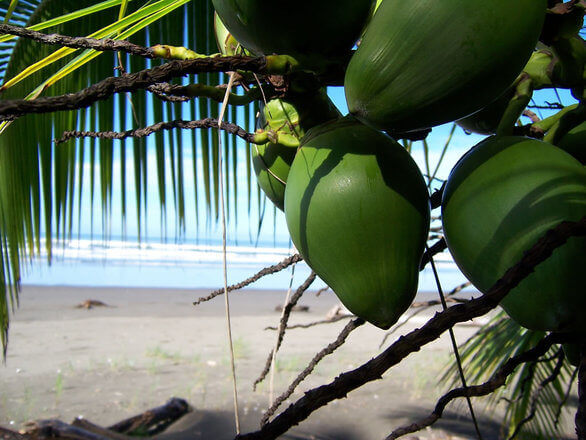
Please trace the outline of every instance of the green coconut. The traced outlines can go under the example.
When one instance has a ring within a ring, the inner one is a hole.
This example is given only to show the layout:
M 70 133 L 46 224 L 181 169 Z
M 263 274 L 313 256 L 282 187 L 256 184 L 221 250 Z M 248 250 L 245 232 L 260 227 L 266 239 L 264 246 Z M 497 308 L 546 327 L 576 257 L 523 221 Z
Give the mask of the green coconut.
M 237 54 L 244 53 L 249 54 L 231 34 L 222 21 L 217 13 L 215 11 L 214 16 L 214 28 L 217 46 L 223 56 L 232 56 Z
M 424 180 L 416 164 L 404 148 L 388 136 L 352 118 L 348 117 L 313 128 L 305 137 L 290 169 L 285 194 L 285 214 L 292 241 L 309 266 L 330 286 L 345 306 L 356 315 L 383 329 L 392 326 L 410 305 L 417 290 L 419 266 L 429 227 L 429 198 Z
M 465 275 L 481 292 L 485 292 L 536 243 L 539 238 L 562 221 L 577 221 L 586 214 L 586 169 L 575 158 L 549 143 L 522 137 L 491 137 L 479 144 L 462 158 L 451 172 L 443 194 L 442 213 L 445 238 L 454 260 Z M 521 325 L 530 329 L 545 331 L 586 332 L 586 322 L 583 313 L 586 308 L 586 278 L 583 271 L 586 266 L 586 237 L 570 239 L 507 295 L 501 303 L 504 310 Z
M 494 101 L 474 114 L 461 119 L 456 122 L 459 126 L 468 132 L 485 135 L 495 134 L 502 117 L 515 91 L 511 90 L 511 91 L 506 92 Z
M 584 165 L 586 165 L 586 122 L 582 122 L 581 124 L 570 130 L 557 142 L 557 146 L 564 150 L 573 156 Z
M 408 131 L 430 127 L 462 118 L 486 106 L 511 85 L 530 57 L 539 36 L 546 10 L 546 0 L 492 0 L 422 0 L 406 2 L 398 0 L 385 0 L 380 5 L 368 27 L 359 47 L 349 63 L 345 78 L 346 96 L 350 112 L 360 119 L 380 129 L 395 131 Z
M 327 95 L 326 91 L 322 89 L 314 93 L 294 96 L 286 99 L 274 99 L 269 101 L 262 111 L 259 122 L 262 129 L 274 133 L 275 142 L 252 146 L 252 161 L 258 184 L 269 199 L 280 209 L 284 210 L 284 192 L 290 167 L 300 142 L 306 131 L 315 126 L 333 119 L 339 118 L 340 114 Z
M 226 26 L 239 42 L 256 54 L 283 54 L 302 59 L 308 57 L 317 60 L 326 56 L 342 55 L 350 51 L 360 34 L 374 5 L 374 0 L 329 0 L 292 2 L 284 0 L 265 1 L 257 0 L 213 0 L 213 5 Z

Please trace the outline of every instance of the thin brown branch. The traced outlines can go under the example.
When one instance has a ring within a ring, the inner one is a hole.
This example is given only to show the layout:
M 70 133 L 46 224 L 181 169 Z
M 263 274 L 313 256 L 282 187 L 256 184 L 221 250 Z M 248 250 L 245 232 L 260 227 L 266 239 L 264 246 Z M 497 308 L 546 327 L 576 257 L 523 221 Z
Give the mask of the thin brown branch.
M 355 318 L 355 315 L 342 315 L 340 314 L 328 319 L 321 320 L 305 324 L 298 324 L 290 326 L 287 326 L 287 330 L 303 328 L 310 328 L 318 325 L 334 323 L 346 319 Z M 278 327 L 273 326 L 265 327 L 265 330 L 278 330 Z
M 75 138 L 96 138 L 114 140 L 122 140 L 130 137 L 135 138 L 142 138 L 158 132 L 176 129 L 199 129 L 218 128 L 218 120 L 213 118 L 204 118 L 206 119 L 192 121 L 178 120 L 160 122 L 150 126 L 120 132 L 110 131 L 97 132 L 89 131 L 68 131 L 64 132 L 61 138 L 55 141 L 56 144 L 60 144 Z M 235 124 L 226 122 L 222 122 L 221 129 L 229 133 L 239 137 L 250 143 L 259 143 L 255 134 L 248 132 L 241 127 Z M 266 143 L 267 139 L 260 143 Z
M 170 95 L 187 99 L 198 97 L 203 97 L 208 98 L 214 101 L 222 103 L 226 94 L 226 89 L 225 85 L 221 85 L 215 86 L 196 83 L 185 85 L 178 85 L 166 83 L 162 83 L 151 87 L 147 90 L 154 88 L 156 92 L 166 95 Z M 246 105 L 254 101 L 262 98 L 262 92 L 270 99 L 277 94 L 270 84 L 263 86 L 264 90 L 259 87 L 248 89 L 244 94 L 228 93 L 228 103 L 231 105 Z
M 387 332 L 386 332 L 381 341 L 379 345 L 379 349 L 383 347 L 387 340 L 400 329 L 407 324 L 408 324 L 411 319 L 427 310 L 423 306 L 422 308 L 418 308 L 415 312 L 411 313 L 404 321 L 400 322 L 394 326 Z
M 285 305 L 279 325 L 279 330 L 277 338 L 277 342 L 275 348 L 270 351 L 265 366 L 257 379 L 253 382 L 253 389 L 256 390 L 256 386 L 266 378 L 266 376 L 270 370 L 274 352 L 278 352 L 283 340 L 290 315 L 293 308 L 297 303 L 305 291 L 309 288 L 316 278 L 316 274 L 312 271 L 308 277 L 300 287 L 296 291 L 287 304 Z
M 274 439 L 305 419 L 316 410 L 334 400 L 345 397 L 349 392 L 358 388 L 369 382 L 380 379 L 385 372 L 412 353 L 418 351 L 425 345 L 439 338 L 443 333 L 456 324 L 484 315 L 496 307 L 509 291 L 515 287 L 532 272 L 537 265 L 547 259 L 556 248 L 564 244 L 571 236 L 586 236 L 586 216 L 578 222 L 562 222 L 555 228 L 549 231 L 530 249 L 526 252 L 518 263 L 509 269 L 501 279 L 496 282 L 486 294 L 463 304 L 456 305 L 443 312 L 438 313 L 423 326 L 400 338 L 382 353 L 354 370 L 340 374 L 335 380 L 330 383 L 311 390 L 258 431 L 237 436 L 236 439 Z M 586 357 L 583 353 L 584 363 L 584 400 L 586 405 Z
M 254 275 L 243 281 L 228 287 L 228 292 L 241 289 L 257 281 L 264 276 L 279 272 L 296 263 L 304 259 L 298 254 L 295 254 L 285 259 L 281 262 L 275 265 L 264 268 Z M 223 288 L 214 291 L 205 297 L 201 297 L 197 300 L 193 302 L 193 305 L 198 305 L 225 293 Z
M 261 420 L 261 425 L 265 425 L 283 402 L 290 396 L 291 396 L 299 384 L 307 377 L 311 374 L 317 365 L 322 359 L 331 354 L 344 343 L 351 332 L 366 322 L 361 318 L 356 318 L 347 324 L 343 329 L 334 342 L 330 343 L 323 349 L 315 355 L 309 364 L 295 379 L 283 394 L 278 397 L 264 415 Z
M 424 269 L 426 265 L 430 262 L 433 257 L 434 256 L 442 252 L 447 249 L 447 244 L 444 238 L 443 237 L 426 250 L 422 257 L 420 264 L 420 271 Z
M 524 116 L 528 117 L 532 122 L 533 123 L 539 122 L 540 120 L 539 116 L 534 112 L 528 109 L 525 109 L 522 114 Z
M 552 103 L 547 101 L 546 100 L 545 105 L 530 105 L 526 108 L 533 109 L 537 109 L 560 110 L 564 108 L 565 107 L 561 104 L 556 102 Z
M 163 83 L 159 84 L 152 85 L 147 87 L 146 90 L 152 93 L 156 97 L 162 101 L 167 102 L 186 102 L 192 99 L 191 97 L 187 96 L 168 94 L 165 92 L 168 86 L 171 87 L 172 85 L 168 83 Z
M 21 99 L 0 101 L 0 121 L 32 113 L 48 113 L 85 108 L 96 102 L 108 99 L 115 94 L 131 92 L 147 88 L 152 85 L 167 82 L 172 79 L 192 74 L 241 70 L 264 73 L 270 68 L 267 57 L 253 57 L 237 56 L 223 57 L 217 56 L 181 61 L 171 61 L 160 66 L 117 77 L 110 77 L 77 92 L 51 97 L 42 97 L 32 100 Z M 277 64 L 274 69 L 286 69 L 289 67 Z
M 411 308 L 427 308 L 435 306 L 440 305 L 442 304 L 441 300 L 431 300 L 429 301 L 413 302 L 411 306 Z M 467 299 L 461 298 L 460 298 L 446 298 L 446 303 L 464 303 L 470 300 Z
M 433 209 L 437 208 L 441 206 L 441 201 L 443 196 L 443 192 L 446 184 L 445 181 L 440 188 L 433 193 L 431 194 L 430 199 L 431 208 Z
M 16 26 L 5 24 L 0 24 L 0 34 L 7 34 L 25 38 L 49 45 L 57 45 L 77 49 L 91 49 L 99 51 L 117 51 L 152 59 L 157 57 L 152 50 L 153 49 L 140 46 L 123 40 L 103 39 L 97 39 L 85 37 L 73 37 L 57 34 L 46 34 L 36 31 Z
M 315 295 L 317 297 L 321 295 L 323 293 L 329 290 L 330 289 L 329 286 L 326 286 L 322 288 L 317 291 Z
M 553 344 L 563 341 L 566 336 L 558 334 L 551 334 L 540 341 L 535 347 L 516 356 L 510 359 L 502 366 L 498 369 L 490 379 L 482 384 L 478 385 L 456 388 L 451 390 L 440 398 L 431 414 L 415 423 L 401 427 L 393 431 L 385 440 L 393 440 L 410 433 L 416 432 L 432 425 L 442 417 L 443 412 L 448 404 L 454 399 L 462 397 L 475 397 L 488 395 L 505 384 L 506 380 L 514 371 L 517 367 L 523 363 L 534 361 L 546 353 Z
M 441 304 L 441 300 L 429 300 L 431 301 L 417 302 L 413 302 L 410 307 L 419 309 L 410 315 L 402 322 L 396 325 L 389 331 L 385 334 L 379 346 L 381 348 L 390 336 L 398 331 L 402 327 L 408 323 L 410 319 L 425 311 L 429 308 Z M 465 282 L 452 289 L 446 296 L 446 302 L 459 303 L 464 303 L 470 300 L 460 298 L 451 297 L 472 284 L 469 282 Z

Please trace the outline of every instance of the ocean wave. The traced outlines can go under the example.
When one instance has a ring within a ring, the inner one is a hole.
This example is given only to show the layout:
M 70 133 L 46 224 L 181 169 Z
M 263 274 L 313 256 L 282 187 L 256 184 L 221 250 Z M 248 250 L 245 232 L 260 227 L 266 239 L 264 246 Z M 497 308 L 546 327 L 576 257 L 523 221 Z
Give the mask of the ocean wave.
M 223 248 L 222 244 L 154 243 L 140 243 L 116 240 L 106 242 L 87 239 L 78 239 L 54 244 L 52 258 L 58 261 L 73 261 L 99 263 L 103 262 L 128 265 L 187 266 L 203 264 L 220 264 L 223 260 Z M 228 245 L 226 249 L 226 258 L 229 264 L 257 265 L 262 264 L 274 264 L 295 253 L 292 248 L 280 247 L 262 247 L 235 245 Z M 40 256 L 43 260 L 49 258 L 45 250 Z

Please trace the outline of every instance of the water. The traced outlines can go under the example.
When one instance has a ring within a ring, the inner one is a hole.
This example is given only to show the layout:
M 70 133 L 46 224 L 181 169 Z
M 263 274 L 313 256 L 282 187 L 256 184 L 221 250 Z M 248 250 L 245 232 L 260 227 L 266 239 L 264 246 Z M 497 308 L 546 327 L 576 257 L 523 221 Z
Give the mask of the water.
M 213 289 L 223 286 L 222 246 L 219 240 L 211 240 L 205 243 L 143 243 L 115 240 L 105 243 L 85 238 L 57 245 L 50 266 L 44 253 L 29 269 L 23 278 L 23 284 L 46 285 L 115 287 L 146 287 L 200 289 Z M 248 278 L 264 268 L 279 263 L 292 254 L 293 250 L 285 245 L 232 245 L 227 246 L 228 283 L 233 284 Z M 436 259 L 444 290 L 448 290 L 466 281 L 447 254 L 440 254 Z M 278 273 L 265 276 L 249 287 L 260 289 L 287 289 L 291 280 L 291 267 Z M 433 291 L 437 288 L 429 266 L 421 273 L 419 289 L 423 291 Z M 300 263 L 295 266 L 293 282 L 296 287 L 311 273 L 306 263 Z M 312 287 L 317 289 L 326 285 L 319 279 Z

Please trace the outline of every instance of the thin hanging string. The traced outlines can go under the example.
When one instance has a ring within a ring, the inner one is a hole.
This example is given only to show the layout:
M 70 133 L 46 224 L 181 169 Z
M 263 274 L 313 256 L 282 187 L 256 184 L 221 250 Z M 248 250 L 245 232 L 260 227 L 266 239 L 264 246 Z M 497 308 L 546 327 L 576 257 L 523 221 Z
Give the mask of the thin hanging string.
M 273 406 L 274 396 L 274 381 L 276 361 L 277 352 L 279 344 L 280 335 L 283 329 L 281 327 L 286 324 L 283 324 L 283 318 L 285 314 L 285 309 L 290 300 L 295 271 L 296 264 L 292 265 L 290 281 L 284 304 L 282 310 L 280 321 L 280 327 L 277 332 L 277 339 L 274 347 L 272 353 L 271 364 L 270 368 L 269 389 L 269 407 Z
M 457 344 L 454 332 L 452 327 L 450 327 L 449 332 L 459 373 L 463 388 L 468 389 Z M 430 259 L 431 265 L 441 302 L 444 312 L 448 308 L 434 260 L 433 255 Z M 482 437 L 477 420 L 472 404 L 471 400 L 469 396 L 465 396 L 478 439 L 482 440 Z M 431 255 L 429 248 L 426 243 L 426 252 Z
M 227 250 L 226 241 L 227 231 L 225 213 L 225 208 L 223 180 L 223 158 L 222 135 L 221 130 L 218 130 L 219 148 L 219 184 L 223 246 L 223 267 L 224 289 L 225 308 L 230 357 L 233 388 L 234 412 L 235 417 L 236 433 L 238 436 L 240 433 L 240 427 L 235 363 L 231 326 L 230 310 L 228 293 L 227 270 Z M 221 128 L 228 102 L 229 97 L 234 81 L 235 72 L 230 72 L 229 82 L 227 86 L 218 121 L 218 128 Z

